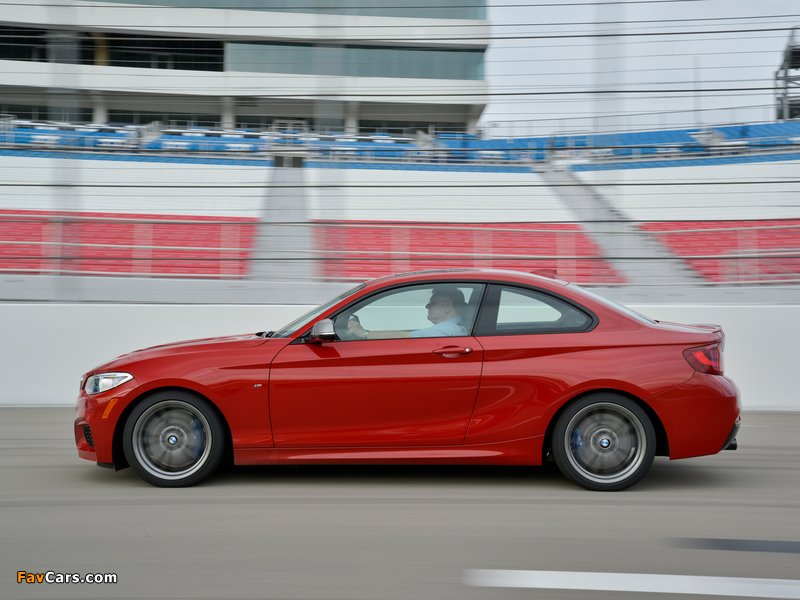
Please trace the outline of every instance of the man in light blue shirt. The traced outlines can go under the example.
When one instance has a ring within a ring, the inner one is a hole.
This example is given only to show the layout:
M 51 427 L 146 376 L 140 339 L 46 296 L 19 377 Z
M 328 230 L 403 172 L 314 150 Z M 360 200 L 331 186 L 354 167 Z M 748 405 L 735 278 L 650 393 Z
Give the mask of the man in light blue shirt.
M 367 331 L 356 321 L 348 322 L 348 330 L 356 337 L 360 339 L 388 339 L 408 337 L 416 338 L 433 337 L 445 337 L 466 336 L 467 332 L 462 320 L 461 314 L 466 306 L 463 292 L 455 286 L 442 286 L 434 289 L 430 300 L 426 307 L 428 311 L 427 319 L 434 324 L 429 327 L 413 331 Z
M 467 334 L 459 314 L 460 309 L 465 305 L 463 293 L 456 288 L 443 288 L 434 289 L 430 302 L 426 306 L 428 313 L 427 319 L 434 324 L 430 327 L 410 332 L 410 337 L 414 338 L 431 337 L 444 337 L 463 336 Z

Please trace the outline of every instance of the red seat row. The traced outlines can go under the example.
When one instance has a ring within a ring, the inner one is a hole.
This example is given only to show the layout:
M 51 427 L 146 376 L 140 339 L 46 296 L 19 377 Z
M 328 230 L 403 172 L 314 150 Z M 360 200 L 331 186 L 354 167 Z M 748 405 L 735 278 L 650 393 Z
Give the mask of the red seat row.
M 95 213 L 67 213 L 0 210 L 0 271 L 30 273 L 62 272 L 125 275 L 239 278 L 248 276 L 259 226 L 253 218 Z M 330 279 L 364 279 L 404 271 L 446 268 L 487 267 L 529 271 L 541 268 L 556 268 L 562 278 L 579 283 L 622 283 L 626 282 L 603 257 L 600 249 L 578 223 L 497 223 L 465 224 L 424 222 L 322 221 L 313 222 L 314 247 L 319 253 L 319 274 Z M 681 257 L 707 280 L 713 282 L 800 278 L 800 219 L 749 221 L 695 221 L 644 223 L 640 227 L 658 237 L 674 254 Z
M 642 229 L 656 235 L 668 249 L 682 258 L 709 282 L 740 282 L 768 280 L 797 280 L 800 276 L 800 219 L 780 220 L 732 221 L 694 221 L 647 223 L 639 225 Z
M 381 276 L 400 271 L 473 267 L 503 268 L 529 271 L 541 268 L 556 268 L 562 278 L 581 283 L 623 283 L 624 279 L 600 256 L 600 249 L 577 223 L 484 223 L 480 224 L 361 222 L 319 222 L 315 228 L 317 248 L 323 251 L 323 275 L 328 278 L 349 278 L 358 279 Z
M 40 211 L 1 211 L 0 216 L 0 271 L 29 273 L 62 272 L 99 274 L 159 276 L 178 275 L 202 277 L 243 277 L 247 275 L 248 261 L 257 227 L 253 218 L 225 218 L 197 216 L 141 215 L 97 213 L 60 213 Z

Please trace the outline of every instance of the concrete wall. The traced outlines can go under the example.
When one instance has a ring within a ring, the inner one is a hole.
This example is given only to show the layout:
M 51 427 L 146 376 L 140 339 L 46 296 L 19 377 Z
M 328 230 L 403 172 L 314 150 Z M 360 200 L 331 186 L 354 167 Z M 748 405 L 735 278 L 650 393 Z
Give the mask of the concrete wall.
M 576 174 L 579 179 L 592 186 L 626 217 L 638 221 L 681 220 L 732 220 L 800 218 L 800 206 L 796 199 L 800 193 L 800 182 L 797 177 L 799 161 L 747 162 L 748 163 L 691 165 L 671 167 L 583 171 Z
M 95 366 L 127 351 L 177 340 L 254 332 L 278 328 L 307 310 L 307 306 L 225 305 L 180 305 L 54 304 L 0 303 L 0 329 L 3 333 L 0 343 L 3 359 L 0 363 L 0 405 L 70 405 L 77 396 L 80 376 Z M 793 380 L 797 363 L 796 332 L 800 330 L 800 305 L 649 305 L 630 306 L 654 319 L 690 323 L 720 323 L 726 331 L 725 370 L 740 388 L 745 409 L 800 411 L 800 396 Z
M 209 164 L 188 158 L 185 162 L 156 161 L 144 155 L 117 160 L 99 154 L 73 158 L 57 158 L 21 153 L 0 155 L 0 179 L 4 184 L 0 198 L 0 209 L 98 212 L 256 218 L 271 193 L 272 167 L 234 163 Z M 538 173 L 329 168 L 303 168 L 308 214 L 310 219 L 473 222 L 522 222 L 575 221 L 576 215 Z M 606 198 L 626 218 L 645 221 L 800 218 L 798 160 L 753 163 L 578 172 L 576 176 Z
M 200 161 L 158 162 L 146 157 L 109 160 L 97 155 L 93 158 L 57 158 L 17 154 L 0 156 L 0 179 L 4 184 L 0 198 L 0 210 L 27 210 L 258 218 L 262 207 L 279 189 L 272 189 L 274 167 L 228 163 L 206 164 Z M 385 169 L 304 168 L 300 170 L 304 179 L 307 214 L 309 219 L 342 220 L 481 222 L 530 222 L 575 220 L 574 215 L 536 173 L 493 173 L 454 171 L 409 171 Z

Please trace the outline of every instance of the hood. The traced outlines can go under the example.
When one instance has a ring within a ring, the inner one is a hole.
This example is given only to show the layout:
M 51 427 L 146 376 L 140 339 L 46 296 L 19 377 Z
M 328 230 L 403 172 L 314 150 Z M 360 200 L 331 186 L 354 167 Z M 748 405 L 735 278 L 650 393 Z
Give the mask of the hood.
M 245 335 L 217 337 L 183 341 L 149 347 L 121 355 L 109 362 L 97 367 L 93 372 L 109 371 L 135 361 L 147 360 L 167 356 L 173 356 L 212 351 L 216 353 L 259 346 L 267 343 L 270 339 L 250 334 Z

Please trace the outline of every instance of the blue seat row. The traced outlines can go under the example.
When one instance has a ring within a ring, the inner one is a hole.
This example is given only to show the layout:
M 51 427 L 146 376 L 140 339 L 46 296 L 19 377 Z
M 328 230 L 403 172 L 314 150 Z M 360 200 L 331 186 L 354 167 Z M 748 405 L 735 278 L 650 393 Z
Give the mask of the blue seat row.
M 19 122 L 10 129 L 0 131 L 0 143 L 52 149 L 141 150 L 150 152 L 257 153 L 284 149 L 290 151 L 296 147 L 310 152 L 311 157 L 328 157 L 370 159 L 409 159 L 413 161 L 456 164 L 473 162 L 542 161 L 564 151 L 608 159 L 665 158 L 701 156 L 724 149 L 728 154 L 749 148 L 758 151 L 800 146 L 800 122 L 744 124 L 717 127 L 603 134 L 579 134 L 484 140 L 475 135 L 462 133 L 436 134 L 424 148 L 408 138 L 396 138 L 387 134 L 372 134 L 368 136 L 353 136 L 342 133 L 310 134 L 297 131 L 263 132 L 243 130 L 226 131 L 197 128 L 163 131 L 153 138 L 140 127 L 85 126 L 37 122 Z

